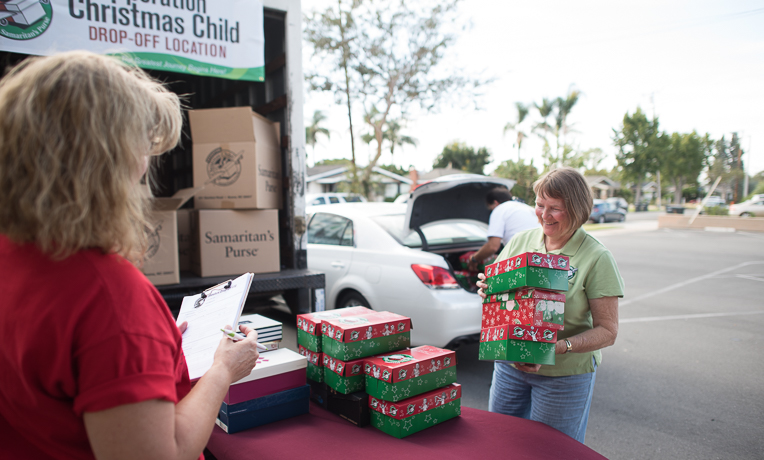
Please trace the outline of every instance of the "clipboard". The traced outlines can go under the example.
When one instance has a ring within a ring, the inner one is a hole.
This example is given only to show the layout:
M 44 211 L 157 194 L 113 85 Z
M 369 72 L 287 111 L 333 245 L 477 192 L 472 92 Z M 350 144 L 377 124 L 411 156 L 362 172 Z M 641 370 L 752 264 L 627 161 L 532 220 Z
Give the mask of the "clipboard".
M 221 329 L 228 325 L 236 329 L 245 302 L 249 292 L 253 277 L 253 273 L 246 273 L 237 278 L 224 282 L 207 289 L 196 295 L 184 297 L 176 323 L 188 322 L 188 327 L 183 334 L 182 347 L 186 360 L 190 379 L 193 381 L 199 378 L 211 368 L 214 358 L 214 354 L 222 336 Z

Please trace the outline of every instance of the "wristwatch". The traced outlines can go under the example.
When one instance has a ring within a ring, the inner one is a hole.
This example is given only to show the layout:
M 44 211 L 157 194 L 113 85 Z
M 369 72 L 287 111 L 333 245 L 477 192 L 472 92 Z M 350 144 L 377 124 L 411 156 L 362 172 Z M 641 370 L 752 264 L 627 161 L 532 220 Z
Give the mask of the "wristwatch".
M 571 352 L 572 350 L 572 346 L 571 342 L 567 339 L 564 339 L 564 340 L 566 344 L 566 348 L 567 346 L 565 353 Z

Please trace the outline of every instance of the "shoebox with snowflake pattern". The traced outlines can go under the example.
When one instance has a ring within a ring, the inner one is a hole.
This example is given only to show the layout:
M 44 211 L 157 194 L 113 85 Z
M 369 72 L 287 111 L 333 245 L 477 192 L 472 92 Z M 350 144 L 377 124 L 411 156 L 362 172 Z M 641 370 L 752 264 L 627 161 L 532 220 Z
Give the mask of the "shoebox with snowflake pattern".
M 310 386 L 306 384 L 299 387 L 236 404 L 230 404 L 222 403 L 215 423 L 227 433 L 231 434 L 251 428 L 309 413 L 310 399 Z
M 364 362 L 363 358 L 346 362 L 332 357 L 324 353 L 323 362 L 325 383 L 331 388 L 340 393 L 347 394 L 358 391 L 364 390 L 365 384 L 363 368 Z
M 538 288 L 556 291 L 568 291 L 568 277 L 569 257 L 558 255 L 527 252 L 520 254 L 487 266 L 485 271 L 487 287 L 484 292 L 489 295 L 498 293 L 514 291 L 525 288 Z
M 369 399 L 369 405 L 371 409 L 371 424 L 378 429 L 397 438 L 402 438 L 438 424 L 460 415 L 461 410 L 460 406 L 461 388 L 459 384 L 454 383 L 398 402 L 390 402 L 371 397 Z
M 347 361 L 406 348 L 410 345 L 411 319 L 394 313 L 384 311 L 380 312 L 373 311 L 368 314 L 324 320 L 322 324 L 322 349 L 324 353 L 334 358 Z
M 512 293 L 501 293 L 488 296 L 484 299 L 482 321 L 481 328 L 493 327 L 507 324 L 543 327 L 559 330 L 563 330 L 565 294 L 536 288 L 518 290 Z
M 454 351 L 439 348 L 432 346 L 422 346 L 367 358 L 364 363 L 364 371 L 366 375 L 366 393 L 381 400 L 396 402 L 456 382 L 456 355 Z
M 297 338 L 298 344 L 314 352 L 322 352 L 322 322 L 326 319 L 334 319 L 347 316 L 351 316 L 369 313 L 373 311 L 365 307 L 351 307 L 341 309 L 305 314 L 297 315 Z
M 324 381 L 323 353 L 317 353 L 307 349 L 301 345 L 298 345 L 299 353 L 307 358 L 306 378 L 319 383 Z
M 549 328 L 538 328 L 531 326 L 507 325 L 482 329 L 479 348 L 479 360 L 503 360 L 536 364 L 555 365 L 555 356 L 556 330 Z

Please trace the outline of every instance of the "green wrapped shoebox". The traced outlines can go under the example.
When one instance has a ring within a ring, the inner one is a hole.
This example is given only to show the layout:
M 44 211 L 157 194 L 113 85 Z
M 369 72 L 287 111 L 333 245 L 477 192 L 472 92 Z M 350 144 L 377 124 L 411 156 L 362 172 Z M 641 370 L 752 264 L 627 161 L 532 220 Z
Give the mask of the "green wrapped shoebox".
M 374 427 L 397 438 L 402 438 L 436 425 L 460 415 L 461 410 L 460 406 L 461 388 L 460 384 L 451 384 L 396 403 L 377 399 L 373 397 L 369 397 L 369 405 L 371 409 L 371 422 Z
M 297 340 L 298 344 L 314 352 L 322 352 L 322 344 L 321 340 L 322 336 L 322 321 L 328 319 L 335 319 L 348 316 L 370 313 L 372 310 L 365 307 L 352 307 L 348 308 L 305 314 L 297 315 Z
M 556 291 L 568 291 L 568 280 L 569 258 L 565 256 L 551 254 L 533 253 L 528 252 L 518 255 L 487 266 L 485 271 L 487 288 L 484 292 L 489 295 L 526 288 L 538 288 Z
M 406 348 L 410 345 L 410 338 L 411 322 L 410 318 L 386 311 L 328 320 L 324 320 L 322 324 L 323 333 L 322 340 L 322 351 L 337 360 L 349 361 L 378 354 Z
M 366 376 L 366 393 L 381 400 L 396 402 L 456 382 L 456 355 L 454 351 L 439 348 L 431 346 L 421 346 L 408 350 L 404 350 L 368 358 L 364 361 L 364 369 Z
M 364 374 L 363 370 L 364 360 L 360 359 L 346 362 L 332 357 L 324 353 L 323 360 L 325 381 L 328 386 L 338 392 L 344 394 L 349 394 L 358 391 L 364 390 L 365 386 Z
M 522 326 L 507 325 L 497 327 L 482 329 L 479 349 L 479 360 L 502 360 L 547 365 L 555 365 L 555 347 L 556 331 L 553 331 L 552 336 L 548 341 L 517 340 L 511 332 Z M 544 340 L 545 332 L 541 331 L 539 338 Z M 523 331 L 523 336 L 527 338 L 527 331 Z
M 301 345 L 298 346 L 299 353 L 308 359 L 306 374 L 307 372 L 307 379 L 319 383 L 324 381 L 323 353 L 317 353 L 307 349 Z

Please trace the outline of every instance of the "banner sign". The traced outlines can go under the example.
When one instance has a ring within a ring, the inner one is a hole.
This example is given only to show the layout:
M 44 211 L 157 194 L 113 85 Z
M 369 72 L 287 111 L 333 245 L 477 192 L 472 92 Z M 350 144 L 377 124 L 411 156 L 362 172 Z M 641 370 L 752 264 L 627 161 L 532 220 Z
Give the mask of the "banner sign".
M 264 51 L 263 4 L 260 0 L 0 0 L 0 50 L 35 55 L 49 55 L 59 52 L 82 49 L 101 54 L 113 55 L 141 68 L 238 80 L 264 81 Z

